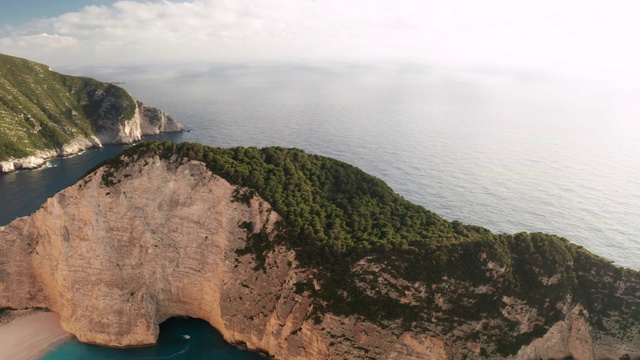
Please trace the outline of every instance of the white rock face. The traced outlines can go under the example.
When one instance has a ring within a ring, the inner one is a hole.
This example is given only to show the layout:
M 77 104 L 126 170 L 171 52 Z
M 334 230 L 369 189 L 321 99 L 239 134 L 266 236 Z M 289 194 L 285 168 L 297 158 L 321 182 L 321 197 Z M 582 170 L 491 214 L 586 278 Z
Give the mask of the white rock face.
M 13 161 L 0 161 L 0 172 L 4 173 L 16 171 Z
M 5 161 L 0 162 L 0 172 L 11 172 L 23 169 L 35 169 L 40 167 L 46 164 L 46 160 L 51 158 L 56 157 L 57 152 L 54 150 L 45 150 L 41 151 L 37 151 L 35 156 L 30 156 L 18 159 Z
M 165 132 L 183 132 L 183 126 L 166 113 L 158 109 L 144 105 L 134 99 L 136 106 L 134 116 L 130 119 L 114 119 L 107 117 L 101 119 L 98 128 L 102 130 L 97 132 L 95 136 L 78 137 L 57 149 L 39 150 L 34 156 L 0 161 L 0 173 L 6 173 L 24 169 L 35 169 L 44 166 L 49 158 L 64 157 L 80 153 L 91 148 L 98 148 L 110 144 L 130 144 L 140 141 L 145 135 L 155 135 Z
M 90 148 L 102 147 L 102 144 L 98 138 L 94 136 L 89 137 L 79 137 L 68 143 L 63 145 L 58 151 L 56 155 L 60 157 L 64 157 L 80 153 Z
M 253 197 L 250 206 L 233 201 L 234 186 L 209 172 L 201 162 L 190 162 L 178 165 L 154 158 L 141 160 L 118 173 L 119 182 L 109 188 L 102 184 L 103 168 L 56 195 L 32 216 L 21 218 L 0 229 L 0 305 L 18 308 L 38 306 L 48 307 L 60 315 L 63 328 L 83 341 L 113 346 L 130 346 L 152 344 L 157 340 L 159 323 L 172 316 L 183 315 L 205 319 L 221 332 L 226 340 L 285 359 L 360 358 L 349 343 L 329 348 L 336 336 L 346 336 L 371 349 L 372 356 L 399 359 L 445 359 L 444 343 L 430 337 L 405 335 L 399 343 L 396 334 L 356 319 L 325 316 L 319 325 L 309 318 L 312 301 L 307 291 L 297 295 L 294 284 L 307 278 L 307 272 L 298 268 L 294 251 L 279 246 L 267 255 L 263 270 L 258 269 L 253 254 L 240 255 L 235 251 L 245 248 L 247 233 L 238 225 L 244 221 L 253 222 L 255 228 L 272 232 L 274 223 L 281 218 L 260 197 Z
M 135 100 L 136 106 L 135 113 L 131 119 L 121 120 L 108 118 L 108 116 L 100 120 L 99 127 L 101 130 L 96 134 L 102 144 L 128 144 L 140 141 L 143 136 L 150 135 L 155 135 L 164 132 L 178 132 L 183 131 L 183 126 L 161 110 L 147 106 Z
M 137 112 L 140 118 L 140 126 L 142 135 L 153 135 L 165 132 L 178 132 L 183 131 L 183 126 L 163 111 L 153 107 L 150 107 L 138 102 Z
M 577 359 L 592 360 L 596 359 L 593 346 L 590 327 L 586 319 L 587 313 L 581 305 L 576 305 L 571 309 L 567 309 L 565 319 L 552 326 L 546 334 L 541 338 L 534 340 L 531 344 L 520 349 L 514 359 L 562 359 L 570 357 Z
M 94 136 L 89 137 L 78 137 L 56 150 L 52 150 L 54 149 L 37 151 L 34 157 L 33 156 L 0 162 L 0 172 L 6 173 L 19 170 L 34 169 L 44 166 L 49 158 L 64 157 L 80 153 L 90 148 L 102 147 L 102 144 L 98 138 Z

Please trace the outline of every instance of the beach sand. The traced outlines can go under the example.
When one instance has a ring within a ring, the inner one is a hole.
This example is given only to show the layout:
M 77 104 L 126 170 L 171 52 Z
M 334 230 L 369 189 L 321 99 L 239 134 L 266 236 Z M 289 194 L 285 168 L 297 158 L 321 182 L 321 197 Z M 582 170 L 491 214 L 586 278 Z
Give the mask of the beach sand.
M 30 310 L 21 310 L 19 311 L 12 311 L 8 314 L 4 315 L 0 321 L 0 360 L 18 360 L 37 359 L 43 356 L 54 347 L 71 338 L 71 335 L 63 330 L 60 325 L 60 317 L 55 313 Z

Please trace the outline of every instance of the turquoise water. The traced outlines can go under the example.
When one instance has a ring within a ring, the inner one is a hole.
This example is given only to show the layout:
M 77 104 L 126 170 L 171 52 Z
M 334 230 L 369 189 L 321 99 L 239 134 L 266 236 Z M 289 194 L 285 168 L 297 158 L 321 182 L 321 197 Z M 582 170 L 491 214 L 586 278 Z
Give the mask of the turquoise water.
M 161 359 L 184 360 L 256 360 L 265 358 L 257 354 L 239 349 L 225 342 L 221 335 L 204 320 L 190 318 L 171 318 L 160 325 L 160 333 L 157 346 L 122 349 L 109 348 L 86 344 L 73 340 L 65 343 L 52 352 L 46 355 L 42 360 L 113 360 L 117 359 L 128 360 L 150 360 Z M 190 339 L 184 338 L 186 334 Z

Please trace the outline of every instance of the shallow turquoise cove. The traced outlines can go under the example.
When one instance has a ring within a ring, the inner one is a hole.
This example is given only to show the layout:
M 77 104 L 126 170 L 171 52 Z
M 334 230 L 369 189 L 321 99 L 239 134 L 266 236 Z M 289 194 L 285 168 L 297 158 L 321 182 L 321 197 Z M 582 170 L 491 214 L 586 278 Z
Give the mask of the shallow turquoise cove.
M 236 347 L 225 342 L 220 333 L 205 321 L 191 318 L 171 318 L 160 325 L 160 334 L 157 345 L 149 347 L 117 349 L 81 343 L 75 339 L 65 343 L 44 357 L 43 360 L 113 360 L 117 359 L 132 360 L 152 359 L 193 360 L 205 359 L 238 360 L 265 359 L 262 356 Z

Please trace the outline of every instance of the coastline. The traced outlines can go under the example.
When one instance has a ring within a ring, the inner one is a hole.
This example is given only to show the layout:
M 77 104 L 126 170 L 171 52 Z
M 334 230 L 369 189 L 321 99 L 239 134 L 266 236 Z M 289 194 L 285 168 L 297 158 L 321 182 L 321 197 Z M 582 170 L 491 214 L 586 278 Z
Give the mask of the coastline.
M 15 310 L 3 315 L 0 319 L 0 359 L 25 360 L 39 359 L 45 355 L 55 347 L 72 338 L 72 335 L 63 330 L 60 324 L 60 318 L 57 313 L 39 310 Z
M 105 146 L 120 145 L 134 145 L 144 141 L 148 138 L 152 138 L 155 136 L 176 133 L 190 132 L 187 130 L 182 129 L 177 131 L 166 131 L 155 134 L 146 134 L 142 136 L 138 140 L 119 142 L 109 142 L 103 143 L 99 142 L 95 142 L 80 144 L 80 147 L 76 142 L 73 146 L 66 148 L 62 147 L 58 149 L 38 150 L 35 155 L 19 158 L 9 159 L 5 161 L 0 161 L 0 174 L 7 174 L 20 171 L 26 171 L 37 170 L 46 167 L 50 160 L 58 158 L 66 158 L 79 155 L 91 150 L 99 149 Z
M 65 158 L 79 155 L 89 150 L 101 148 L 103 146 L 91 146 L 74 152 L 59 154 L 57 151 L 55 154 L 42 156 L 42 153 L 53 153 L 53 151 L 43 151 L 34 156 L 32 156 L 4 161 L 0 162 L 0 174 L 6 174 L 14 172 L 29 170 L 37 170 L 46 167 L 50 160 L 58 158 Z
M 49 160 L 54 158 L 71 156 L 85 151 L 91 148 L 98 148 L 103 146 L 102 142 L 95 136 L 86 136 L 88 137 L 79 136 L 67 143 L 55 149 L 39 149 L 32 155 L 21 158 L 12 158 L 4 161 L 0 161 L 0 173 L 8 173 L 20 170 L 31 170 L 43 167 L 47 164 Z

